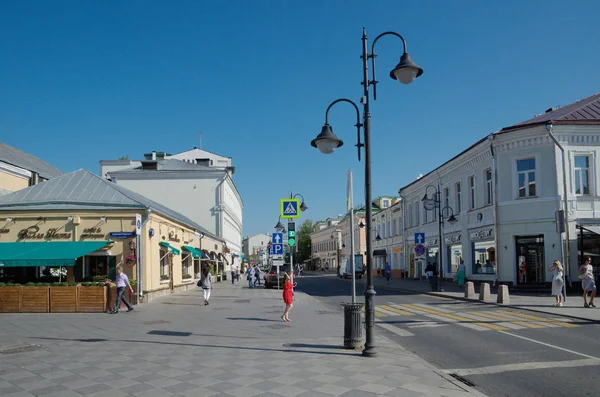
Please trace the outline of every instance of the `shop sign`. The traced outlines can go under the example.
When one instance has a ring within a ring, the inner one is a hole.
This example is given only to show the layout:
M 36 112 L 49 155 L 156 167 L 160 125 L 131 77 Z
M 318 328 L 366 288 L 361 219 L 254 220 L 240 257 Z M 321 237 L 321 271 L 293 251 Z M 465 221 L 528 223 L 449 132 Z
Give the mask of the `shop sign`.
M 100 238 L 104 238 L 105 234 L 102 233 L 102 229 L 100 228 L 85 228 L 87 229 L 83 229 L 81 236 L 82 239 L 89 238 L 89 239 Z
M 136 232 L 110 232 L 108 237 L 120 239 L 125 239 L 129 238 L 134 237 L 136 236 Z
M 446 244 L 451 244 L 453 243 L 460 242 L 461 238 L 461 234 L 457 234 L 459 235 L 449 236 L 451 237 L 446 237 L 444 240 Z
M 71 239 L 71 233 L 67 232 L 59 233 L 57 228 L 48 229 L 47 233 L 39 233 L 39 226 L 32 226 L 27 228 L 20 231 L 17 235 L 18 239 L 22 239 L 23 240 L 27 239 L 31 240 L 52 239 Z
M 402 248 L 400 247 L 395 247 L 394 249 L 394 253 L 395 252 L 397 253 L 402 251 Z
M 168 241 L 179 242 L 181 241 L 178 236 L 175 232 L 169 232 L 168 238 L 170 240 Z
M 434 239 L 430 239 L 426 241 L 425 245 L 426 247 L 437 246 L 438 244 L 438 239 L 436 238 Z
M 487 230 L 482 230 L 475 232 L 471 232 L 470 235 L 470 239 L 473 240 L 485 239 L 486 238 L 492 237 L 493 233 L 493 229 L 485 229 Z
M 0 234 L 7 234 L 11 231 L 9 229 L 0 229 Z

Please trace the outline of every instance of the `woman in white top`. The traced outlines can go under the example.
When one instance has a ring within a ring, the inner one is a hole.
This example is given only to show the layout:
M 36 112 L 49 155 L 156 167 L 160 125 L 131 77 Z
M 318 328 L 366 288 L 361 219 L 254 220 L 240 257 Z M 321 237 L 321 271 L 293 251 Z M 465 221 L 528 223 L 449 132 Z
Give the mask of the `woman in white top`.
M 556 302 L 553 306 L 562 306 L 562 302 L 563 296 L 562 294 L 564 285 L 564 280 L 563 267 L 559 260 L 555 260 L 550 270 L 553 274 L 552 289 L 551 295 L 555 297 Z
M 596 287 L 593 272 L 593 267 L 591 263 L 592 261 L 591 257 L 588 257 L 585 263 L 580 267 L 579 272 L 579 277 L 582 281 L 583 295 L 584 303 L 584 307 L 588 308 L 591 307 L 596 307 L 594 304 L 594 300 L 596 293 Z M 588 305 L 587 298 L 588 293 L 590 293 L 590 299 Z

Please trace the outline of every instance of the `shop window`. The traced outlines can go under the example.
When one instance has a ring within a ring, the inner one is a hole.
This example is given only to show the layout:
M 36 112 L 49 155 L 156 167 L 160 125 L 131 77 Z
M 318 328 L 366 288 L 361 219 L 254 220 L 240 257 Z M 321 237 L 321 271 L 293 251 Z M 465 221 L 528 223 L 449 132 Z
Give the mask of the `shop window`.
M 574 170 L 575 192 L 576 195 L 590 195 L 589 184 L 589 156 L 575 156 L 574 161 Z
M 462 260 L 463 257 L 462 252 L 462 245 L 459 244 L 455 245 L 451 245 L 447 246 L 447 255 L 446 268 L 446 272 L 451 273 L 456 273 L 458 269 L 458 266 Z
M 191 254 L 189 254 L 183 257 L 186 258 L 182 260 L 182 276 L 187 275 L 191 275 L 191 264 L 193 259 Z
M 170 278 L 169 269 L 169 258 L 168 251 L 166 250 L 161 249 L 159 250 L 160 262 L 160 273 L 161 279 L 168 279 Z
M 518 198 L 535 197 L 536 195 L 536 162 L 535 158 L 531 158 L 527 159 L 517 160 L 517 170 L 518 192 Z
M 495 248 L 493 242 L 476 242 L 472 244 L 472 264 L 473 262 L 472 270 L 473 274 L 496 274 L 496 267 Z

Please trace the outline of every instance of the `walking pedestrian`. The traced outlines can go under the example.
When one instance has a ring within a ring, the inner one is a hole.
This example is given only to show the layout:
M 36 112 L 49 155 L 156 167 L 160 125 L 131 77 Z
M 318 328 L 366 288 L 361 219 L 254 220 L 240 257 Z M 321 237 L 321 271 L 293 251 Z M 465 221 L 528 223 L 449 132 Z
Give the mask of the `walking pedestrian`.
M 231 269 L 231 277 L 232 285 L 236 284 L 235 283 L 236 276 L 236 272 L 233 266 Z
M 461 259 L 457 269 L 457 273 L 456 277 L 457 281 L 459 287 L 463 287 L 465 282 L 465 265 L 463 260 Z
M 388 284 L 391 278 L 391 267 L 389 263 L 386 263 L 384 270 L 386 278 L 386 281 Z
M 563 267 L 560 261 L 555 260 L 552 266 L 549 270 L 553 273 L 552 284 L 552 290 L 551 295 L 555 297 L 556 301 L 553 306 L 562 306 L 563 293 L 564 279 L 563 271 Z
M 209 300 L 211 295 L 211 291 L 213 288 L 213 277 L 209 270 L 208 266 L 205 266 L 202 270 L 202 274 L 198 284 L 203 289 L 204 299 L 204 304 L 209 306 Z
M 255 271 L 253 265 L 249 265 L 247 271 L 246 270 L 247 279 L 249 283 L 249 288 L 252 289 L 254 288 L 255 278 Z
M 257 265 L 255 267 L 255 276 L 256 284 L 260 286 L 261 284 L 261 272 L 260 267 L 261 266 Z
M 596 293 L 596 287 L 593 272 L 592 260 L 591 257 L 587 257 L 585 264 L 580 267 L 579 272 L 579 277 L 582 281 L 583 294 L 584 306 L 586 308 L 592 307 L 596 307 L 594 304 L 594 300 Z M 590 297 L 589 304 L 587 301 L 587 296 L 589 292 Z
M 117 266 L 116 271 L 116 279 L 117 297 L 115 305 L 111 313 L 114 314 L 118 313 L 119 308 L 122 301 L 127 307 L 129 312 L 135 310 L 130 303 L 124 295 L 125 293 L 125 288 L 128 287 L 132 294 L 134 292 L 129 282 L 127 275 L 123 273 L 123 269 L 121 266 Z
M 283 300 L 286 306 L 283 314 L 281 317 L 283 321 L 288 322 L 292 322 L 289 318 L 289 314 L 293 306 L 293 285 L 289 274 L 285 272 L 283 284 Z

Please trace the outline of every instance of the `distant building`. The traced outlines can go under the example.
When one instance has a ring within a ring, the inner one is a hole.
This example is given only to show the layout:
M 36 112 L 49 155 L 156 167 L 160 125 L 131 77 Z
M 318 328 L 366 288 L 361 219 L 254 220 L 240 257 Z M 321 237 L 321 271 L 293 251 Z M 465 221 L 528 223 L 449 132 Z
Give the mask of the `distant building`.
M 158 202 L 187 216 L 213 234 L 224 240 L 226 244 L 225 252 L 229 264 L 239 263 L 239 256 L 242 252 L 242 216 L 243 204 L 242 199 L 232 178 L 235 169 L 230 158 L 195 148 L 175 155 L 164 152 L 152 152 L 144 155 L 144 160 L 101 160 L 101 176 Z
M 0 195 L 6 194 L 26 188 L 63 174 L 63 172 L 53 166 L 30 154 L 24 152 L 16 148 L 0 142 Z
M 268 255 L 268 245 L 271 240 L 271 235 L 262 233 L 251 236 L 248 236 L 242 240 L 242 251 L 244 255 L 244 261 L 250 263 L 251 261 L 255 262 L 259 262 L 264 265 L 266 264 Z

